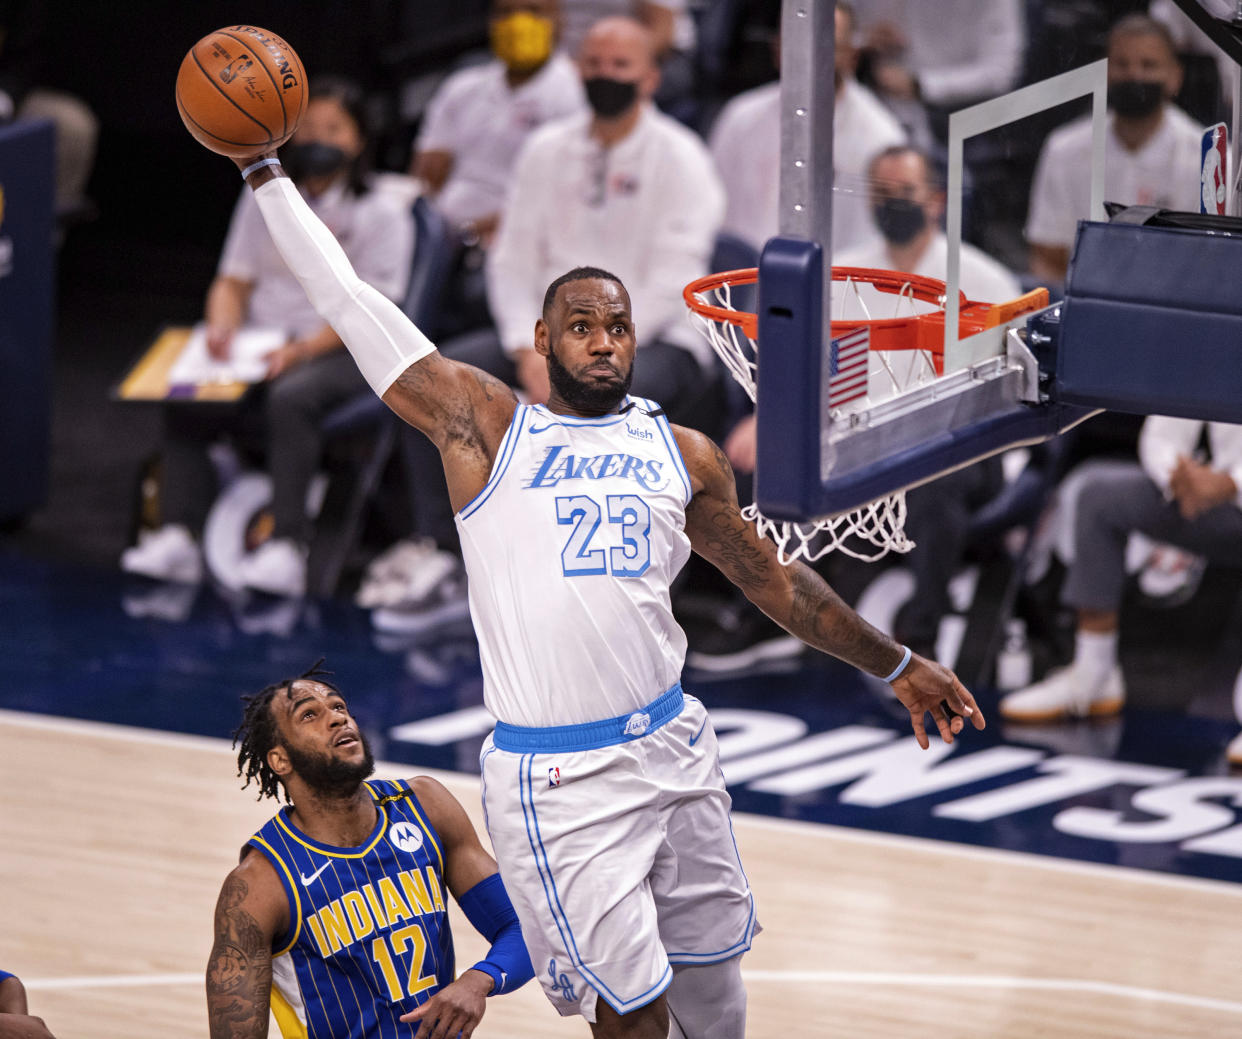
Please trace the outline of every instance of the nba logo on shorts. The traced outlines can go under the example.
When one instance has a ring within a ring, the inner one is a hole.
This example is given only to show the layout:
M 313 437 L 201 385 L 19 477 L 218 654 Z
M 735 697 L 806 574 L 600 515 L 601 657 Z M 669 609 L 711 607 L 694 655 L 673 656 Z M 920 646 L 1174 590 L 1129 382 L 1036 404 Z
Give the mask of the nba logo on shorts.
M 560 771 L 559 767 L 553 767 L 548 769 L 548 783 L 549 787 L 559 787 L 561 780 Z

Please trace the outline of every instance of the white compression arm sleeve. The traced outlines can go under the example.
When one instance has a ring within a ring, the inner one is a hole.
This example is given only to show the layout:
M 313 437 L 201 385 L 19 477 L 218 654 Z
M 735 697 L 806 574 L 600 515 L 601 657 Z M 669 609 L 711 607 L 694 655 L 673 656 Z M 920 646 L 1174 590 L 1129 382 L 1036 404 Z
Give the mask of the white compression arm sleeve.
M 350 351 L 365 379 L 380 397 L 409 365 L 435 350 L 434 346 L 391 300 L 359 278 L 338 241 L 311 210 L 290 179 L 282 177 L 267 182 L 255 191 L 255 198 L 273 240 L 291 272 L 299 280 L 316 312 L 335 330 Z

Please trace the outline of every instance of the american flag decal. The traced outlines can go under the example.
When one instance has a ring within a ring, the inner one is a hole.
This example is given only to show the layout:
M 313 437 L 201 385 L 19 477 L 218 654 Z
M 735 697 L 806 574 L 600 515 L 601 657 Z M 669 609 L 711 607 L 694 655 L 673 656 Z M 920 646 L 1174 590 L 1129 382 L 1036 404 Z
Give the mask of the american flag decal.
M 863 326 L 831 342 L 828 390 L 828 408 L 835 408 L 849 401 L 865 396 L 867 392 L 870 327 Z

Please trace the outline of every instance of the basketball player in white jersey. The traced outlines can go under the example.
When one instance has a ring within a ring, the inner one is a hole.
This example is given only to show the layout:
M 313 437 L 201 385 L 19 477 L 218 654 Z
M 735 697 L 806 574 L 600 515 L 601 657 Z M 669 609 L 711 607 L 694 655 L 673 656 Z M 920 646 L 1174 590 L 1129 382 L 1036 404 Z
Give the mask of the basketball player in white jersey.
M 501 875 L 517 911 L 537 976 L 558 1012 L 585 1016 L 596 1037 L 736 1039 L 745 1033 L 745 1002 L 739 963 L 758 928 L 752 896 L 734 845 L 714 734 L 703 706 L 678 684 L 687 640 L 670 613 L 670 585 L 692 548 L 717 566 L 772 618 L 807 643 L 891 682 L 924 749 L 928 711 L 946 743 L 962 730 L 964 716 L 982 729 L 983 715 L 950 670 L 915 655 L 863 621 L 808 567 L 779 565 L 776 549 L 739 515 L 730 464 L 709 437 L 669 423 L 656 403 L 627 395 L 637 342 L 626 288 L 606 271 L 581 267 L 551 284 L 534 331 L 535 349 L 547 358 L 552 391 L 547 406 L 522 406 L 508 387 L 479 370 L 445 359 L 396 306 L 358 279 L 333 237 L 305 205 L 273 156 L 239 163 L 278 247 L 320 314 L 338 331 L 373 388 L 396 413 L 430 437 L 441 453 L 469 576 L 470 606 L 481 650 L 486 705 L 499 721 L 482 754 L 484 807 Z

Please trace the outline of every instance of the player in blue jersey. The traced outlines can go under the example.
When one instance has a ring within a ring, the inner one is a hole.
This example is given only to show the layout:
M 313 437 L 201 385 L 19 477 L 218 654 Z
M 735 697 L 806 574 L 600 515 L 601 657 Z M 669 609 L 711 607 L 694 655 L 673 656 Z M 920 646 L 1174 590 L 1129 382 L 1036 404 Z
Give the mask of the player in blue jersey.
M 427 776 L 405 781 L 373 781 L 374 757 L 340 694 L 317 666 L 299 677 L 274 684 L 246 700 L 245 716 L 237 732 L 239 773 L 259 784 L 260 797 L 285 795 L 288 804 L 246 843 L 239 864 L 224 882 L 215 912 L 215 939 L 206 975 L 211 1039 L 256 1039 L 267 1035 L 270 1009 L 284 1037 L 468 1039 L 482 1018 L 487 996 L 520 988 L 533 974 L 516 916 L 490 855 L 485 851 L 461 805 L 442 785 Z M 492 943 L 487 957 L 457 977 L 446 906 L 446 891 L 453 895 L 472 924 Z
M 19 977 L 9 972 L 0 969 L 0 1039 L 54 1039 L 42 1020 L 29 1014 L 25 989 Z
M 238 162 L 279 250 L 321 316 L 340 334 L 370 385 L 396 413 L 430 437 L 441 453 L 469 577 L 469 598 L 483 666 L 485 704 L 498 720 L 480 758 L 488 831 L 541 985 L 558 1013 L 583 1015 L 597 1039 L 741 1039 L 746 1003 L 739 962 L 758 930 L 754 901 L 734 844 L 715 734 L 702 704 L 679 686 L 687 639 L 671 614 L 670 585 L 692 549 L 713 563 L 771 618 L 804 641 L 891 683 L 925 749 L 927 713 L 947 743 L 963 730 L 963 717 L 982 729 L 984 717 L 952 671 L 920 657 L 865 622 L 807 566 L 781 566 L 775 547 L 739 515 L 733 472 L 719 447 L 698 431 L 670 425 L 658 404 L 628 395 L 638 342 L 628 292 L 615 274 L 578 267 L 550 284 L 534 334 L 535 349 L 547 359 L 551 393 L 547 405 L 523 406 L 508 387 L 478 370 L 445 358 L 397 308 L 357 277 L 339 246 L 270 156 Z

